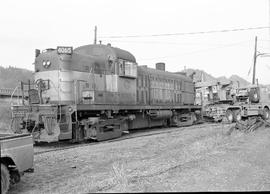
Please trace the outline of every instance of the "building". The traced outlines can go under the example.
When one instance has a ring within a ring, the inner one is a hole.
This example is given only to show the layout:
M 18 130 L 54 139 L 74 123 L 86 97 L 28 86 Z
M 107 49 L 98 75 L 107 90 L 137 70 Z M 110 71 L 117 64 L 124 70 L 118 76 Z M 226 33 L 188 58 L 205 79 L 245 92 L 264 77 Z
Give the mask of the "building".
M 20 104 L 21 102 L 22 97 L 22 93 L 20 89 L 16 89 L 16 90 L 13 88 L 0 88 L 0 103 L 10 104 L 12 103 L 16 103 Z M 23 94 L 26 95 L 23 97 L 27 98 L 28 95 L 27 94 Z

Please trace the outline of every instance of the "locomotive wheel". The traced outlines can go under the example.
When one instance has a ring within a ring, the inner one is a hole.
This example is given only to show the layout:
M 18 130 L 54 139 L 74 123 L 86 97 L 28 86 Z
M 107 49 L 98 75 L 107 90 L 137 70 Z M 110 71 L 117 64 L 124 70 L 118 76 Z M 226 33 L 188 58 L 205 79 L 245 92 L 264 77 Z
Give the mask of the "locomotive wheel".
M 195 114 L 196 113 L 191 113 L 192 124 L 193 124 L 197 122 L 197 118 Z
M 121 123 L 120 127 L 123 133 L 124 132 L 125 133 L 126 132 L 127 134 L 128 130 L 128 125 L 127 121 L 123 121 L 125 122 Z
M 226 117 L 229 123 L 232 123 L 233 121 L 233 112 L 231 110 L 227 110 L 226 113 Z
M 263 118 L 264 120 L 268 120 L 270 115 L 269 110 L 268 108 L 264 108 L 263 111 Z
M 239 122 L 241 119 L 241 115 L 240 110 L 237 110 L 233 111 L 233 121 L 235 122 Z
M 6 166 L 7 165 L 1 164 L 1 192 L 2 194 L 6 194 L 9 188 L 10 182 L 10 176 L 9 171 Z
M 163 120 L 163 125 L 161 125 L 165 128 L 169 126 L 168 124 L 168 120 L 166 119 Z

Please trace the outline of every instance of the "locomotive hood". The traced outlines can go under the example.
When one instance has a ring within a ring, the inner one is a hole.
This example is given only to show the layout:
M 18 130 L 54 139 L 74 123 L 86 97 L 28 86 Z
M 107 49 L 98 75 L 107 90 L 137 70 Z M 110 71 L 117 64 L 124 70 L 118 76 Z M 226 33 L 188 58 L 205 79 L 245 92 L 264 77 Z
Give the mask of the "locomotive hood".
M 77 47 L 79 48 L 74 49 L 74 53 L 76 53 L 82 55 L 86 55 L 95 58 L 106 58 L 106 56 L 111 58 L 112 59 L 120 58 L 131 62 L 136 62 L 136 60 L 134 56 L 129 52 L 115 47 L 111 47 L 110 45 L 105 45 L 91 44 L 93 45 L 88 45 Z
M 41 71 L 47 71 L 56 70 L 60 68 L 64 70 L 82 71 L 84 72 L 93 69 L 98 72 L 110 69 L 115 62 L 119 59 L 129 61 L 133 63 L 137 63 L 135 58 L 130 52 L 114 47 L 109 46 L 111 45 L 103 45 L 94 44 L 90 45 L 86 45 L 78 47 L 69 55 L 59 55 L 55 49 L 47 49 L 46 52 L 41 53 L 37 58 L 36 56 L 35 64 L 36 72 Z M 46 64 L 43 63 L 48 63 L 48 65 Z
M 84 71 L 83 67 L 87 64 L 90 66 L 90 69 L 93 69 L 93 72 L 98 73 L 105 73 L 105 75 L 108 71 L 109 73 L 114 71 L 114 65 L 119 59 L 129 61 L 133 63 L 137 63 L 135 58 L 132 54 L 127 51 L 107 45 L 102 45 L 92 44 L 94 45 L 89 45 L 81 46 L 75 49 L 74 50 L 72 57 L 72 64 L 76 64 L 77 67 L 80 68 L 80 71 Z

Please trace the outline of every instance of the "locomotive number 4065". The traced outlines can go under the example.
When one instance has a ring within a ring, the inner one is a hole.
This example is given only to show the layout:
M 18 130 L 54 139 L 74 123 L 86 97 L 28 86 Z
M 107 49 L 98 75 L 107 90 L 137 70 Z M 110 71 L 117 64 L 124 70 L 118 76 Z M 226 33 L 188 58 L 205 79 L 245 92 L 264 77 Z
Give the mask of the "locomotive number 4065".
M 58 46 L 57 49 L 57 53 L 60 54 L 67 54 L 71 55 L 73 52 L 73 48 L 72 47 L 68 47 Z

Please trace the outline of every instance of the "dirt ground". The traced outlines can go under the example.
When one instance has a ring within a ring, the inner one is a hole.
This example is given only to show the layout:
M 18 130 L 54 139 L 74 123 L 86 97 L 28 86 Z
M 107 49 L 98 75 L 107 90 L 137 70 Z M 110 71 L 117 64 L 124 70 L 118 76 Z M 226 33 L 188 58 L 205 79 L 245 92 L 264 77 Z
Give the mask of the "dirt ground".
M 59 151 L 51 153 L 46 153 L 35 156 L 35 172 L 30 174 L 25 174 L 22 178 L 21 182 L 11 188 L 9 193 L 78 193 L 109 192 L 156 192 L 177 191 L 182 192 L 205 191 L 270 191 L 270 128 L 262 128 L 250 133 L 246 133 L 235 131 L 230 135 L 226 134 L 230 126 L 221 124 L 219 127 L 210 127 L 201 128 L 197 127 L 187 128 L 180 128 L 170 133 L 125 140 L 115 142 L 86 146 L 79 148 Z

